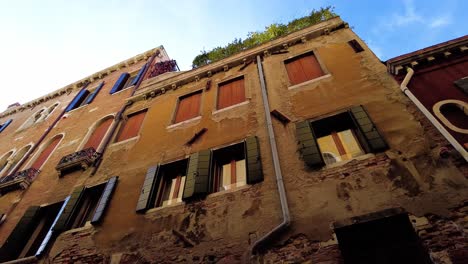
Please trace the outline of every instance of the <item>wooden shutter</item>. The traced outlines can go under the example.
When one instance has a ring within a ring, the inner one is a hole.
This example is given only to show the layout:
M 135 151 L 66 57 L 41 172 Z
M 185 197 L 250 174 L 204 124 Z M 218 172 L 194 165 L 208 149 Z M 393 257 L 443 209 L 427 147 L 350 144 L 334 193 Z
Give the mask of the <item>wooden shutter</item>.
M 56 224 L 61 215 L 65 208 L 67 204 L 70 199 L 70 196 L 68 196 L 64 201 L 62 205 L 48 231 L 46 235 L 42 241 L 41 244 L 37 250 L 35 254 L 35 256 L 41 256 L 44 251 L 48 245 L 54 233 L 53 231 Z
M 366 141 L 368 148 L 368 152 L 379 152 L 388 149 L 388 147 L 385 141 L 378 131 L 376 127 L 365 110 L 362 106 L 358 106 L 350 109 L 349 111 L 357 127 Z
M 147 210 L 153 207 L 156 198 L 156 194 L 157 190 L 156 189 L 159 184 L 160 179 L 159 174 L 159 170 L 160 166 L 156 165 L 149 168 L 146 175 L 140 194 L 136 209 L 136 213 L 143 213 Z
M 310 167 L 316 167 L 325 165 L 314 134 L 309 121 L 303 121 L 296 124 L 296 133 L 297 139 L 299 146 L 299 150 L 305 163 Z
M 137 75 L 136 78 L 134 78 L 131 84 L 132 85 L 136 85 L 138 82 L 141 77 L 142 79 L 142 76 L 145 71 L 147 67 L 147 64 L 145 64 L 140 70 Z
M 58 136 L 54 138 L 45 149 L 44 148 L 38 157 L 37 157 L 35 161 L 31 167 L 39 170 L 57 146 L 60 141 L 62 138 L 62 136 Z
M 112 123 L 113 122 L 113 118 L 108 118 L 99 125 L 93 132 L 86 143 L 83 148 L 84 149 L 91 147 L 93 147 L 95 151 L 96 150 L 97 150 L 109 127 Z
M 0 128 L 0 132 L 3 132 L 4 129 L 9 126 L 12 121 L 12 119 L 10 119 L 6 121 Z
M 195 153 L 190 156 L 187 172 L 186 180 L 184 188 L 183 199 L 187 199 L 195 196 L 206 195 L 209 191 L 209 184 L 210 180 L 209 177 L 210 173 L 211 157 L 211 150 L 204 150 L 199 152 Z
M 94 90 L 92 94 L 87 97 L 85 104 L 90 104 L 94 99 L 102 88 L 104 84 L 104 82 L 101 82 L 98 87 Z
M 30 206 L 26 211 L 23 216 L 8 237 L 2 246 L 0 250 L 0 261 L 2 262 L 15 259 L 17 258 L 28 241 L 28 240 L 37 224 L 39 216 L 40 208 L 39 206 Z
M 118 179 L 118 175 L 109 179 L 100 198 L 93 216 L 91 222 L 94 225 L 100 223 L 100 222 L 109 203 L 112 195 L 117 184 Z
M 146 110 L 128 116 L 128 119 L 122 124 L 117 137 L 117 142 L 121 141 L 137 136 L 140 130 L 140 128 L 143 122 L 146 112 Z
M 81 187 L 77 187 L 70 196 L 70 197 L 63 211 L 52 230 L 53 232 L 57 232 L 59 233 L 68 229 L 74 213 L 79 205 L 81 200 L 84 193 L 85 188 L 82 186 Z
M 238 78 L 225 83 L 219 85 L 218 94 L 218 100 L 217 109 L 220 109 L 237 104 L 245 101 L 245 94 L 244 77 Z
M 462 78 L 455 81 L 454 84 L 463 91 L 465 95 L 468 95 L 468 76 L 463 78 Z
M 260 150 L 258 140 L 256 136 L 246 138 L 245 143 L 245 152 L 247 171 L 247 183 L 252 184 L 263 181 L 263 174 L 261 161 Z
M 66 109 L 66 112 L 68 112 L 80 106 L 83 101 L 87 96 L 89 93 L 89 91 L 84 88 L 83 88 L 72 101 L 68 106 Z
M 122 73 L 119 78 L 110 91 L 110 95 L 111 94 L 115 93 L 121 90 L 124 86 L 126 82 L 130 76 L 130 74 L 128 73 Z
M 324 75 L 323 71 L 316 57 L 312 54 L 308 53 L 289 60 L 285 62 L 286 69 L 292 86 L 306 81 L 311 80 Z
M 177 123 L 199 116 L 201 98 L 202 92 L 198 92 L 193 94 L 186 96 L 180 98 L 176 115 L 174 123 Z

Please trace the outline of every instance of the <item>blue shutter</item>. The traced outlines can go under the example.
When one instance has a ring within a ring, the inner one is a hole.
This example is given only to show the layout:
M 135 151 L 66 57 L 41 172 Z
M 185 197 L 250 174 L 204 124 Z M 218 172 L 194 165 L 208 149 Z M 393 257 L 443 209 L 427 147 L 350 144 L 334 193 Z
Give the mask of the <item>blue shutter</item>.
M 0 128 L 0 132 L 4 132 L 3 131 L 12 121 L 12 119 L 10 119 L 6 121 Z
M 68 112 L 74 109 L 79 106 L 82 101 L 84 100 L 85 96 L 89 93 L 86 89 L 82 89 L 68 106 L 66 109 L 66 112 Z
M 110 94 L 116 93 L 117 92 L 121 90 L 125 84 L 128 79 L 130 75 L 129 73 L 122 73 L 117 81 L 114 85 L 110 92 Z
M 104 83 L 105 82 L 101 82 L 97 88 L 95 90 L 87 99 L 85 103 L 86 104 L 90 104 L 94 99 L 101 89 L 103 87 Z
M 147 66 L 147 64 L 145 64 L 140 70 L 136 77 L 132 82 L 131 85 L 136 85 L 138 83 L 139 79 L 143 77 L 143 74 Z
M 109 204 L 110 199 L 116 186 L 118 178 L 118 176 L 113 176 L 115 177 L 110 178 L 106 184 L 106 185 L 98 203 L 91 221 L 91 224 L 95 225 L 101 221 L 108 204 Z

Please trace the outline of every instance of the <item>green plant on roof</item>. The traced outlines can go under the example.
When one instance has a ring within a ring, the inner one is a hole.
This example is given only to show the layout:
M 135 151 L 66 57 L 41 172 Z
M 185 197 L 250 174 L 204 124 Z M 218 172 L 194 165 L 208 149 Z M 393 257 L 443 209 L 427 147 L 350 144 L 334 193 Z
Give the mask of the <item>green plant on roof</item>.
M 193 59 L 192 67 L 195 68 L 220 60 L 228 57 L 239 52 L 262 44 L 277 38 L 305 28 L 337 16 L 333 7 L 329 6 L 318 10 L 313 10 L 309 15 L 295 19 L 286 24 L 276 23 L 267 26 L 264 31 L 249 32 L 245 40 L 239 39 L 235 39 L 230 43 L 223 47 L 217 47 L 209 51 L 202 50 L 200 54 Z

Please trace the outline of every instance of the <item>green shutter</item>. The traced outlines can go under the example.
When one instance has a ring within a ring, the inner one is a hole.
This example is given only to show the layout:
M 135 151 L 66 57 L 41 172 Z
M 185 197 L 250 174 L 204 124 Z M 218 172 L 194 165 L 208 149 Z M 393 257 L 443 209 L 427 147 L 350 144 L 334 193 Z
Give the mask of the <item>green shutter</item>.
M 137 213 L 143 213 L 148 209 L 153 207 L 155 202 L 157 190 L 156 189 L 160 180 L 159 171 L 160 166 L 156 165 L 149 168 L 146 175 L 144 183 L 142 187 L 137 205 L 136 210 Z
M 190 157 L 187 172 L 186 179 L 183 196 L 183 199 L 187 199 L 195 196 L 206 195 L 209 191 L 209 184 L 210 180 L 209 176 L 210 172 L 211 150 L 204 150 L 197 153 L 192 154 Z
M 15 259 L 17 258 L 28 241 L 33 232 L 37 225 L 39 218 L 39 213 L 41 208 L 38 206 L 30 206 L 26 211 L 3 245 L 0 250 L 0 261 L 2 262 Z
M 245 151 L 247 175 L 247 183 L 252 184 L 263 181 L 263 177 L 262 166 L 261 161 L 260 150 L 257 137 L 254 136 L 246 138 L 245 143 Z
M 104 213 L 106 209 L 115 188 L 117 184 L 118 176 L 117 176 L 110 178 L 107 182 L 103 192 L 96 207 L 96 209 L 92 218 L 91 223 L 92 224 L 94 225 L 99 223 L 102 219 Z
M 54 232 L 58 232 L 59 233 L 68 229 L 71 221 L 71 219 L 79 204 L 84 192 L 85 188 L 82 186 L 81 187 L 77 187 L 70 196 L 70 198 L 63 211 L 60 217 L 57 221 L 52 231 Z
M 385 141 L 378 131 L 376 127 L 365 110 L 362 106 L 358 106 L 350 109 L 349 112 L 354 119 L 355 123 L 366 142 L 368 146 L 368 152 L 380 152 L 389 149 Z
M 312 129 L 309 121 L 303 121 L 296 124 L 296 133 L 297 139 L 299 146 L 299 150 L 305 163 L 310 167 L 315 167 L 324 166 L 325 164 Z

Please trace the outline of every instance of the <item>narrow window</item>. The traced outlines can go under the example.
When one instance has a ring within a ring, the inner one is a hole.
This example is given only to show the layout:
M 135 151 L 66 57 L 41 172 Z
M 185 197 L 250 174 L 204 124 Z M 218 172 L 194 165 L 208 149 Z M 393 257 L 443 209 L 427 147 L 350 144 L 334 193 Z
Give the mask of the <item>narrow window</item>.
M 58 136 L 57 136 L 43 149 L 42 150 L 34 162 L 31 167 L 32 168 L 39 170 L 40 170 L 43 165 L 55 149 L 62 138 L 64 136 L 60 135 Z
M 124 140 L 132 138 L 137 136 L 139 132 L 141 127 L 147 111 L 145 110 L 132 114 L 128 116 L 126 121 L 121 125 L 119 132 L 117 136 L 116 142 L 124 141 Z
M 182 196 L 184 188 L 186 177 L 188 159 L 178 161 L 167 164 L 161 165 L 158 177 L 160 177 L 160 184 L 158 193 L 155 205 L 155 207 L 170 205 L 182 202 Z
M 317 78 L 324 75 L 324 73 L 316 57 L 313 53 L 308 53 L 301 55 L 285 61 L 285 64 L 291 85 L 295 85 L 303 82 Z
M 356 54 L 357 53 L 364 51 L 364 50 L 360 44 L 357 40 L 353 39 L 353 40 L 348 41 L 348 44 L 352 47 Z
M 109 117 L 100 123 L 94 130 L 84 146 L 83 149 L 91 148 L 92 147 L 96 152 L 102 140 L 106 134 L 109 128 L 113 121 L 113 117 Z
M 16 153 L 15 154 L 9 167 L 9 172 L 10 172 L 15 169 L 16 165 L 23 159 L 26 154 L 31 148 L 33 146 L 29 145 L 27 146 L 26 146 L 21 149 Z
M 212 160 L 213 164 L 213 191 L 216 192 L 230 189 L 241 186 L 246 185 L 247 178 L 245 155 L 245 145 L 242 141 L 242 143 L 237 144 L 213 151 L 213 156 Z
M 95 211 L 106 184 L 100 184 L 96 186 L 86 188 L 82 196 L 81 200 L 79 204 L 71 226 L 71 229 L 80 227 L 84 226 L 87 221 L 91 221 L 92 216 Z
M 200 113 L 200 107 L 202 91 L 199 91 L 179 98 L 179 102 L 178 104 L 176 113 L 174 123 L 178 123 L 198 116 Z
M 245 95 L 244 78 L 240 77 L 223 83 L 219 85 L 218 92 L 217 109 L 220 109 L 244 102 L 245 100 Z
M 13 151 L 11 151 L 3 155 L 0 159 L 0 173 L 4 170 L 8 163 L 8 160 L 13 153 Z M 1 177 L 1 173 L 0 175 Z
M 127 84 L 127 80 L 130 78 L 130 74 L 128 73 L 122 73 L 119 78 L 114 85 L 110 91 L 110 94 L 113 94 L 120 91 L 124 88 L 125 84 Z

